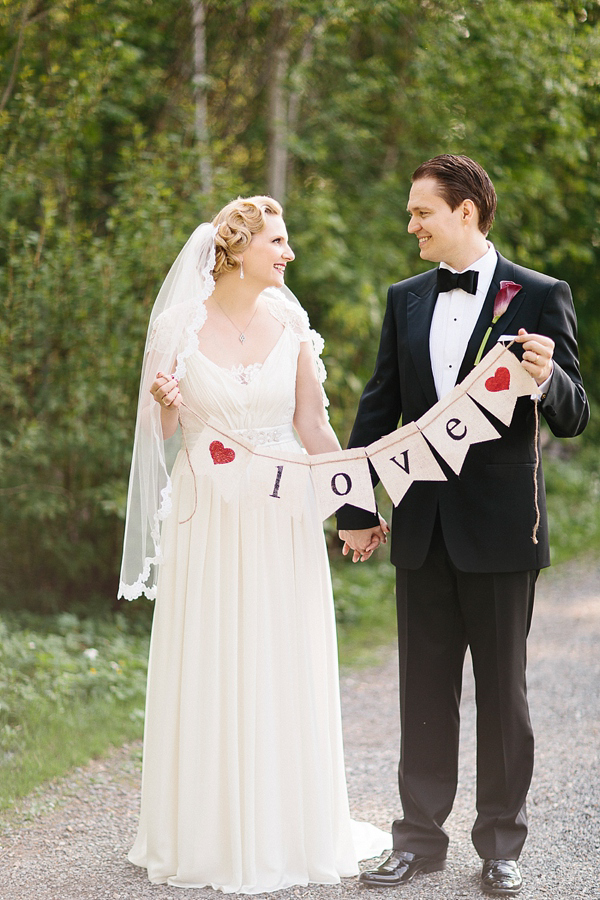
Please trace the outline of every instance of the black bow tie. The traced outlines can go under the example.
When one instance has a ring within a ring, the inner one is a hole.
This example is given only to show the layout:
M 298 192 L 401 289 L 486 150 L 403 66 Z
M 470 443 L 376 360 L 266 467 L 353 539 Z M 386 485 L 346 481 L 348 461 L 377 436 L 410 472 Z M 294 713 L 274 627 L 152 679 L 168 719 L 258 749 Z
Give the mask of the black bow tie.
M 439 293 L 451 291 L 456 288 L 459 288 L 470 294 L 475 294 L 477 289 L 478 277 L 479 272 L 472 270 L 468 270 L 461 273 L 453 273 L 448 269 L 439 267 L 437 271 L 437 285 Z

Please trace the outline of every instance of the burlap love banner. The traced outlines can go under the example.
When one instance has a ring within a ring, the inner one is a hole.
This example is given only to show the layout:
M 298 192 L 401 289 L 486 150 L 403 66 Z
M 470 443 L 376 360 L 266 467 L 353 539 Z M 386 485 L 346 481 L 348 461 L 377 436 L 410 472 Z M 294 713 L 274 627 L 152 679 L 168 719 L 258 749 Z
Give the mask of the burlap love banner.
M 296 519 L 302 515 L 307 499 L 307 486 L 312 479 L 320 516 L 325 519 L 346 503 L 375 513 L 376 507 L 369 464 L 373 466 L 394 505 L 399 505 L 413 481 L 446 481 L 446 476 L 436 457 L 436 452 L 456 475 L 460 472 L 469 449 L 473 444 L 498 439 L 500 435 L 481 407 L 505 425 L 510 425 L 518 397 L 536 395 L 537 385 L 507 348 L 497 344 L 462 382 L 418 420 L 402 427 L 367 447 L 311 456 L 304 453 L 278 452 L 276 444 L 258 447 L 237 435 L 223 430 L 219 424 L 208 420 L 187 454 L 192 471 L 208 475 L 226 503 L 235 497 L 252 506 L 267 504 L 285 507 Z

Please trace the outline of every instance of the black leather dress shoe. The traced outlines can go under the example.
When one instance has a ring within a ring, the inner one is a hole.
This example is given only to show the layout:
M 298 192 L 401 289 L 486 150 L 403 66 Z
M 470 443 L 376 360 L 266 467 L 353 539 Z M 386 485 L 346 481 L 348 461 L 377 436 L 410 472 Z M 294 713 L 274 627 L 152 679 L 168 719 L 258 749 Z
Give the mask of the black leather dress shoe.
M 386 861 L 376 869 L 363 872 L 359 877 L 359 882 L 365 886 L 374 888 L 403 885 L 409 882 L 419 873 L 431 873 L 445 869 L 445 858 L 437 858 L 426 856 L 418 856 L 410 852 L 393 850 Z
M 486 859 L 483 864 L 481 882 L 483 891 L 489 894 L 500 896 L 509 896 L 518 894 L 522 888 L 523 880 L 516 860 L 506 859 Z

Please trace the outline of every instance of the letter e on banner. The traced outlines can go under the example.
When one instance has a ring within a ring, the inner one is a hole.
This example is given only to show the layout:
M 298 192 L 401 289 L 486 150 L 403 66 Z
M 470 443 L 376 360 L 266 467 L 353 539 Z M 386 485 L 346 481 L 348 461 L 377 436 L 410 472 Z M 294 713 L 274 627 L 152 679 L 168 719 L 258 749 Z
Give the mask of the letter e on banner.
M 463 392 L 462 385 L 458 385 L 415 423 L 422 433 L 455 473 L 459 474 L 469 449 L 472 444 L 499 438 L 500 435 L 477 405 Z

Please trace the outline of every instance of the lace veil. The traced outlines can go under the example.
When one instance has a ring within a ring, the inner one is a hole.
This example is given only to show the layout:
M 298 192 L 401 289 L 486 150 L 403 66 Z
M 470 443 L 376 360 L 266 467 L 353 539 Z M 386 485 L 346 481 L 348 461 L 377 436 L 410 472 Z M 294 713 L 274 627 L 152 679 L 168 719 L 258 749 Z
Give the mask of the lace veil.
M 155 599 L 158 568 L 161 558 L 161 524 L 171 512 L 171 494 L 170 463 L 178 449 L 179 434 L 165 441 L 162 432 L 160 406 L 149 391 L 158 371 L 181 379 L 186 375 L 186 359 L 198 349 L 198 334 L 207 317 L 205 302 L 214 289 L 215 237 L 217 230 L 211 223 L 204 223 L 196 228 L 171 267 L 159 292 L 151 314 L 143 360 L 127 504 L 123 554 L 118 596 L 130 600 L 144 594 L 150 599 Z M 326 374 L 320 356 L 323 346 L 322 337 L 310 328 L 307 314 L 291 291 L 285 288 L 267 288 L 263 294 L 271 310 L 284 322 L 293 322 L 301 340 L 311 340 L 319 378 L 323 384 Z

